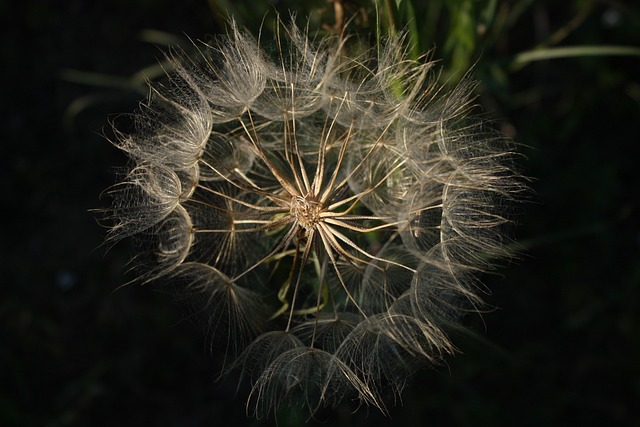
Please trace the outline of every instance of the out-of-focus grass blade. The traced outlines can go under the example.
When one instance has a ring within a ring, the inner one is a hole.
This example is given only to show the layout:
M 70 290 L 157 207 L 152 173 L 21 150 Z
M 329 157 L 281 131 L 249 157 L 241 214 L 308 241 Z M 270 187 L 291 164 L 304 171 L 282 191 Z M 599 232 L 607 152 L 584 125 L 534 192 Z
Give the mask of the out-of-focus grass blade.
M 157 45 L 168 46 L 181 46 L 185 44 L 185 40 L 182 38 L 174 34 L 162 31 L 151 29 L 147 29 L 140 31 L 138 36 L 141 41 Z
M 447 3 L 447 7 L 449 11 L 450 26 L 450 30 L 444 45 L 445 60 L 446 66 L 443 75 L 448 82 L 455 83 L 461 79 L 463 74 L 469 69 L 472 62 L 477 40 L 476 28 L 477 24 L 473 1 L 467 0 L 458 0 Z
M 127 89 L 131 89 L 130 77 L 119 76 L 99 73 L 68 69 L 64 69 L 60 71 L 60 77 L 64 80 L 75 83 L 91 86 L 107 88 Z
M 481 11 L 479 17 L 479 22 L 485 26 L 490 27 L 496 15 L 497 4 L 497 0 L 488 0 L 486 5 Z
M 76 99 L 66 108 L 64 115 L 64 123 L 65 127 L 70 128 L 78 115 L 86 109 L 94 105 L 115 100 L 122 97 L 126 93 L 133 93 L 144 96 L 148 94 L 148 81 L 157 80 L 173 70 L 173 65 L 168 61 L 164 61 L 159 63 L 148 66 L 127 77 L 68 69 L 63 69 L 60 73 L 60 77 L 64 80 L 74 83 L 100 88 L 115 89 L 115 91 L 111 91 L 83 96 Z
M 583 46 L 575 46 L 537 49 L 529 51 L 521 52 L 514 57 L 511 64 L 511 68 L 518 68 L 530 62 L 553 59 L 575 57 L 598 56 L 640 56 L 640 47 L 630 46 L 608 45 L 585 45 Z
M 437 44 L 437 39 L 436 41 L 438 24 L 442 19 L 443 14 L 442 13 L 443 6 L 442 1 L 428 1 L 426 7 L 426 9 L 422 18 L 421 32 L 422 38 L 422 45 L 427 49 L 433 49 Z
M 172 71 L 173 71 L 174 67 L 172 63 L 168 61 L 162 61 L 162 62 L 148 66 L 133 74 L 129 79 L 129 83 L 135 88 L 142 87 L 141 93 L 146 94 L 147 90 L 146 85 L 147 81 L 154 80 L 163 77 Z
M 74 83 L 90 86 L 123 90 L 131 90 L 139 93 L 145 96 L 148 90 L 147 85 L 148 81 L 157 79 L 172 71 L 173 67 L 169 61 L 162 61 L 162 62 L 148 66 L 138 71 L 130 76 L 121 76 L 83 71 L 71 69 L 62 69 L 59 76 L 64 80 Z
M 76 119 L 83 111 L 94 106 L 111 102 L 117 102 L 122 100 L 123 98 L 122 94 L 118 92 L 103 92 L 86 95 L 77 98 L 68 105 L 63 114 L 63 127 L 70 132 Z
M 414 8 L 411 0 L 396 0 L 396 5 L 399 17 L 399 25 L 406 29 L 410 40 L 411 52 L 412 59 L 418 59 L 422 53 L 420 43 L 421 38 L 419 32 Z

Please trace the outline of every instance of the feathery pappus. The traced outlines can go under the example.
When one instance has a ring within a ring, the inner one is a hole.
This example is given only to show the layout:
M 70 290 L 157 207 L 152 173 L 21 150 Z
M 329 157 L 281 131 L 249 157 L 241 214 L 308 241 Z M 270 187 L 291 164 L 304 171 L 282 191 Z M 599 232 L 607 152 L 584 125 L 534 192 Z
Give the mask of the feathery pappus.
M 197 56 L 173 55 L 171 73 L 164 84 L 153 84 L 149 98 L 135 115 L 136 131 L 129 135 L 119 134 L 115 143 L 133 162 L 122 182 L 107 190 L 113 201 L 105 216 L 110 222 L 109 242 L 135 236 L 141 243 L 140 281 L 169 283 L 204 323 L 214 344 L 227 353 L 226 370 L 238 370 L 250 384 L 248 407 L 257 416 L 265 416 L 293 398 L 308 406 L 310 413 L 348 397 L 386 412 L 391 397 L 399 396 L 409 376 L 423 365 L 437 364 L 455 349 L 446 332 L 467 312 L 482 306 L 477 273 L 491 268 L 493 261 L 506 254 L 503 227 L 507 222 L 507 206 L 522 187 L 512 165 L 513 145 L 473 113 L 472 83 L 468 79 L 448 90 L 439 84 L 435 61 L 410 59 L 403 36 L 390 37 L 377 49 L 351 56 L 342 38 L 332 37 L 314 39 L 293 24 L 280 24 L 270 49 L 232 23 L 228 34 L 212 43 L 199 45 Z

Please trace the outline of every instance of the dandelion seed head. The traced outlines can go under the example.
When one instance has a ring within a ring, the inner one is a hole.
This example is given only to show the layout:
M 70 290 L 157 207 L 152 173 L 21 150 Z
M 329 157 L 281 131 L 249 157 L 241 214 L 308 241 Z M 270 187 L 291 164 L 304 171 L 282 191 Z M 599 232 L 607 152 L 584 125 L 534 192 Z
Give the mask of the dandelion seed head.
M 144 263 L 140 280 L 169 283 L 203 323 L 213 345 L 226 352 L 224 372 L 237 370 L 252 385 L 247 407 L 258 416 L 266 415 L 291 398 L 304 402 L 312 413 L 323 405 L 335 405 L 347 397 L 385 412 L 417 368 L 439 362 L 455 349 L 447 334 L 449 326 L 481 305 L 482 288 L 475 276 L 505 255 L 503 227 L 508 221 L 504 208 L 522 188 L 512 165 L 512 144 L 475 117 L 470 106 L 472 85 L 466 81 L 449 91 L 438 84 L 434 61 L 409 59 L 404 36 L 390 37 L 380 49 L 353 57 L 346 54 L 344 40 L 330 38 L 315 40 L 294 25 L 279 23 L 271 50 L 232 23 L 228 35 L 208 44 L 197 44 L 196 56 L 172 55 L 172 72 L 165 83 L 155 85 L 136 117 L 137 132 L 119 136 L 115 143 L 132 158 L 133 166 L 121 183 L 109 190 L 114 202 L 106 214 L 111 221 L 110 240 L 141 236 L 153 261 Z

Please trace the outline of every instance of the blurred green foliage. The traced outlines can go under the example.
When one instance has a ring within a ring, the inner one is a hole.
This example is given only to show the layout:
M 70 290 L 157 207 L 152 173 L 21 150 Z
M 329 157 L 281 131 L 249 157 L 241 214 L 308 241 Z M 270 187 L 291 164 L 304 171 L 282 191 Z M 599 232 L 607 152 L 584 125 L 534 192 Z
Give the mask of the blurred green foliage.
M 103 234 L 87 210 L 101 206 L 97 194 L 115 181 L 113 168 L 126 160 L 100 136 L 108 132 L 108 116 L 133 110 L 146 93 L 146 81 L 163 77 L 164 53 L 169 45 L 189 49 L 190 39 L 203 39 L 223 31 L 230 15 L 255 34 L 270 31 L 277 12 L 286 17 L 291 10 L 314 31 L 334 33 L 347 21 L 352 32 L 372 46 L 385 33 L 407 30 L 415 57 L 427 52 L 443 66 L 442 81 L 454 84 L 470 70 L 479 83 L 478 103 L 500 121 L 495 124 L 522 144 L 524 173 L 531 178 L 531 199 L 518 216 L 515 231 L 523 247 L 521 259 L 486 280 L 493 293 L 486 297 L 498 310 L 468 320 L 472 332 L 455 340 L 464 352 L 442 370 L 422 372 L 406 390 L 404 404 L 393 410 L 391 422 L 364 410 L 353 416 L 346 407 L 319 415 L 334 425 L 502 425 L 637 425 L 636 401 L 640 400 L 640 185 L 636 163 L 640 109 L 640 3 L 614 0 L 341 0 L 286 0 L 257 2 L 249 0 L 148 0 L 100 2 L 34 0 L 30 2 L 0 2 L 0 10 L 7 19 L 0 42 L 4 66 L 2 72 L 1 137 L 8 152 L 3 158 L 3 207 L 6 217 L 0 256 L 5 273 L 0 293 L 0 426 L 152 425 L 156 426 L 273 425 L 272 421 L 247 420 L 233 384 L 213 383 L 220 356 L 203 347 L 204 339 L 165 297 L 149 288 L 122 287 L 129 249 L 125 245 L 106 251 L 99 247 Z M 283 411 L 280 426 L 302 425 L 306 419 L 294 411 Z
M 491 0 L 432 0 L 428 1 L 396 0 L 330 0 L 261 2 L 257 3 L 250 1 L 206 0 L 217 32 L 224 32 L 231 17 L 241 26 L 256 34 L 272 32 L 279 16 L 287 21 L 293 12 L 299 25 L 309 27 L 313 34 L 339 33 L 345 24 L 350 32 L 368 37 L 370 48 L 386 35 L 406 31 L 413 57 L 417 58 L 430 52 L 440 61 L 442 69 L 441 78 L 444 83 L 456 84 L 471 68 L 484 84 L 496 92 L 503 90 L 512 74 L 536 61 L 591 56 L 625 56 L 640 57 L 640 46 L 623 41 L 619 44 L 600 43 L 589 40 L 565 46 L 559 44 L 581 27 L 585 20 L 595 17 L 597 0 L 578 0 L 560 5 L 564 21 L 555 22 L 555 14 L 550 14 L 546 1 L 520 0 L 505 1 Z M 62 70 L 62 78 L 71 82 L 146 94 L 146 81 L 160 78 L 167 72 L 168 62 L 140 64 L 141 68 L 128 77 L 72 69 Z M 137 34 L 140 41 L 163 47 L 178 47 L 188 50 L 193 49 L 192 42 L 179 34 L 173 34 L 153 29 L 144 29 Z M 635 10 L 612 1 L 610 6 L 600 18 L 603 26 L 618 26 L 614 21 L 624 15 L 630 26 L 640 27 L 640 17 Z M 86 107 L 111 98 L 102 92 L 101 96 L 90 94 L 75 100 L 66 111 L 69 122 Z M 536 35 L 527 41 L 526 27 Z M 198 36 L 206 40 L 208 33 Z

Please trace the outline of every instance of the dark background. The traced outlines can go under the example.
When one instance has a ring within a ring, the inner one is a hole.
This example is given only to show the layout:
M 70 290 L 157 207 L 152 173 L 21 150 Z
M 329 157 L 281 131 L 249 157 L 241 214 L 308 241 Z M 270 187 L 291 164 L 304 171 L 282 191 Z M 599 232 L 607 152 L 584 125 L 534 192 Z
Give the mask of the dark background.
M 0 157 L 3 220 L 0 235 L 0 426 L 172 426 L 273 425 L 244 417 L 244 395 L 234 396 L 234 386 L 215 382 L 220 360 L 211 355 L 199 330 L 186 321 L 170 297 L 149 286 L 118 287 L 133 277 L 126 274 L 130 248 L 123 243 L 108 251 L 100 246 L 105 233 L 89 210 L 103 206 L 99 193 L 115 181 L 115 171 L 127 160 L 104 139 L 110 116 L 133 111 L 146 92 L 143 82 L 128 77 L 163 58 L 159 34 L 142 31 L 148 29 L 199 39 L 220 31 L 223 2 L 199 0 L 34 1 L 1 1 L 0 129 L 3 153 Z M 476 46 L 480 102 L 502 120 L 502 128 L 524 146 L 522 166 L 533 188 L 515 232 L 523 247 L 517 260 L 485 280 L 493 293 L 486 298 L 497 310 L 467 320 L 475 335 L 455 338 L 462 353 L 440 369 L 421 372 L 404 392 L 402 405 L 391 411 L 391 421 L 372 410 L 352 415 L 343 409 L 320 415 L 332 425 L 462 426 L 467 425 L 640 425 L 636 404 L 640 401 L 640 238 L 639 222 L 640 64 L 638 57 L 588 56 L 527 63 L 516 70 L 509 61 L 518 53 L 535 47 L 550 34 L 576 19 L 576 24 L 559 45 L 640 45 L 640 6 L 612 1 L 516 1 L 499 3 L 509 11 L 524 8 L 517 21 L 490 42 Z M 253 8 L 235 2 L 240 21 L 254 30 L 272 2 Z M 286 409 L 279 420 L 281 426 L 300 425 L 306 419 Z M 446 25 L 441 26 L 432 42 L 446 37 Z M 296 3 L 276 2 L 280 11 Z M 444 66 L 452 64 L 444 47 Z

